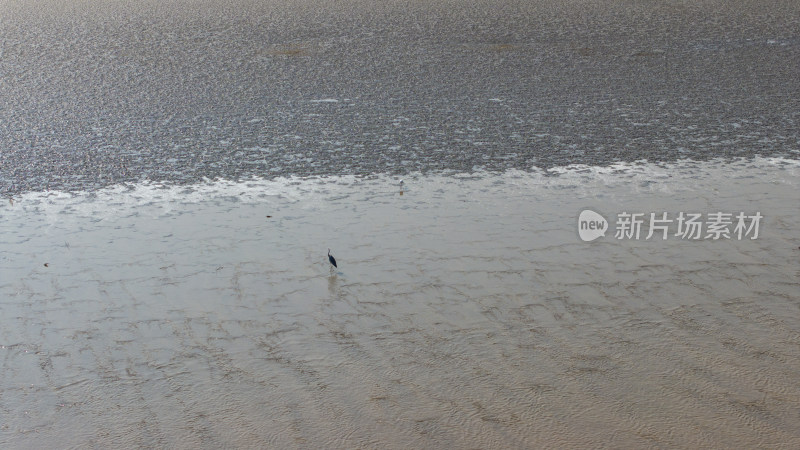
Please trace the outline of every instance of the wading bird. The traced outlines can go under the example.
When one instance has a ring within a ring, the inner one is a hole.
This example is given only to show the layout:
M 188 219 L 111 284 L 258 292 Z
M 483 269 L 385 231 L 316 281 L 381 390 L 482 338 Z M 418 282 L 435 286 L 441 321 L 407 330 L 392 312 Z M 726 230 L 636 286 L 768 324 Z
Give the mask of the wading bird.
M 331 255 L 330 250 L 329 248 L 328 250 L 328 257 L 329 261 L 334 267 L 338 268 L 336 261 L 336 259 Z

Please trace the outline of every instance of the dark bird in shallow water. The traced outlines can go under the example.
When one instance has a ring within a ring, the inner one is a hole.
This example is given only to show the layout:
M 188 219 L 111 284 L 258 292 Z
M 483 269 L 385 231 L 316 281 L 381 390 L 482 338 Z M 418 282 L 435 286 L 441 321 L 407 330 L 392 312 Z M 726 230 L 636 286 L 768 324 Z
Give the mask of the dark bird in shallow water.
M 336 259 L 331 255 L 330 250 L 329 248 L 328 250 L 328 255 L 329 261 L 334 267 L 338 268 L 336 261 Z

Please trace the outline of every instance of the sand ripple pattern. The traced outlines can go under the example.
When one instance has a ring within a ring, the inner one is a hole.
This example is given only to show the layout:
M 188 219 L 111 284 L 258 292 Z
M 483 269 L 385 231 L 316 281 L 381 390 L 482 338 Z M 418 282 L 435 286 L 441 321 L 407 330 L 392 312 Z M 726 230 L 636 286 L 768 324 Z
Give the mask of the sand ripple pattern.
M 0 446 L 7 448 L 89 447 L 250 448 L 516 448 L 569 447 L 798 448 L 800 440 L 800 309 L 796 193 L 800 179 L 797 163 L 763 160 L 725 165 L 687 163 L 670 167 L 644 165 L 604 170 L 572 167 L 559 176 L 513 172 L 497 175 L 407 178 L 403 196 L 392 177 L 305 179 L 202 184 L 191 187 L 127 186 L 87 195 L 30 194 L 2 207 L 0 314 Z M 760 210 L 765 217 L 760 239 L 752 241 L 579 241 L 575 221 L 583 206 L 603 211 Z M 326 258 L 329 246 L 341 264 L 331 273 Z

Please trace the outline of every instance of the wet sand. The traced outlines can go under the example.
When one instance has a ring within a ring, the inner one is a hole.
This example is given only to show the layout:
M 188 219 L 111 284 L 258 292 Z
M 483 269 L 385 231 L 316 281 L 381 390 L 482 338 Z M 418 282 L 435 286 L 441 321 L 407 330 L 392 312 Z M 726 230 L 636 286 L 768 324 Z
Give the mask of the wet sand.
M 406 177 L 402 196 L 394 176 L 208 182 L 189 186 L 130 185 L 81 194 L 31 193 L 1 206 L 0 305 L 0 446 L 7 448 L 148 447 L 193 448 L 564 448 L 568 447 L 797 448 L 800 443 L 800 251 L 797 233 L 800 168 L 796 162 L 759 159 L 754 162 L 621 165 L 609 168 L 572 167 L 557 177 L 540 172 Z M 615 240 L 612 234 L 587 244 L 577 235 L 577 213 L 587 206 L 609 217 L 621 212 L 760 212 L 764 216 L 758 240 Z M 326 255 L 330 246 L 340 268 L 331 272 Z

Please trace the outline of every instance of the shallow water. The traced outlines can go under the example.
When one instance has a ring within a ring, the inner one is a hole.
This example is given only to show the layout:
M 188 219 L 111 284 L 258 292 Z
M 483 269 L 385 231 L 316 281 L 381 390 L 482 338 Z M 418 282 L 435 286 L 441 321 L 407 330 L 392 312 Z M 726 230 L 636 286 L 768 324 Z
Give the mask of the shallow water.
M 30 193 L 1 206 L 0 305 L 0 445 L 13 448 L 80 447 L 366 447 L 411 448 L 635 447 L 796 448 L 800 441 L 800 284 L 797 195 L 800 167 L 795 160 L 760 159 L 730 163 L 623 164 L 604 169 L 576 166 L 548 172 L 406 177 L 401 196 L 397 178 L 386 176 L 206 182 L 190 186 L 128 185 L 82 194 Z M 595 242 L 581 242 L 577 232 L 577 213 L 588 207 L 611 219 L 620 212 L 759 212 L 764 216 L 757 239 L 683 240 L 616 240 L 612 231 Z M 340 263 L 334 272 L 326 261 L 328 247 Z

